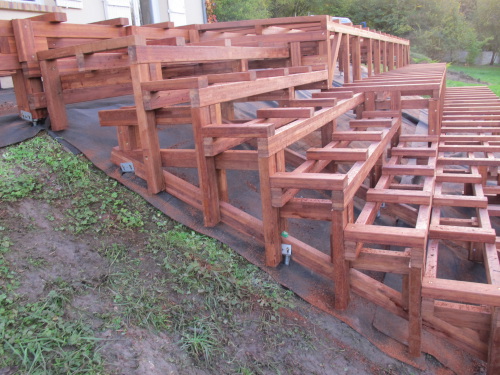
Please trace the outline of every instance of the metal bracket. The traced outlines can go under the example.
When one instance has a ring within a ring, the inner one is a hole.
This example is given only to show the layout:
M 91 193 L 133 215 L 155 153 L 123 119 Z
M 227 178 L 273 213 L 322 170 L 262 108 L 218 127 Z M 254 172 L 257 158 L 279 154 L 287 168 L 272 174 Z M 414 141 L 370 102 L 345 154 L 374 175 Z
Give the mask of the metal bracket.
M 33 122 L 33 118 L 31 113 L 27 111 L 21 110 L 20 113 L 20 117 L 25 120 L 28 121 Z
M 288 266 L 290 262 L 290 260 L 292 253 L 292 246 L 288 244 L 282 244 L 281 247 L 282 251 L 282 255 L 284 255 L 285 256 L 284 263 Z
M 123 163 L 120 163 L 120 166 L 122 173 L 133 172 L 135 172 L 134 166 L 132 162 L 127 162 Z

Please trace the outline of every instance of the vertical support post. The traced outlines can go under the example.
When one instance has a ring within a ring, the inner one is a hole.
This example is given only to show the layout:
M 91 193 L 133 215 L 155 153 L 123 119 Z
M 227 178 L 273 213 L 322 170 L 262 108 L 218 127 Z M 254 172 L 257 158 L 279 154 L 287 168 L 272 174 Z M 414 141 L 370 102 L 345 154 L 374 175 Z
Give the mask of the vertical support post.
M 290 45 L 290 54 L 291 66 L 301 66 L 301 62 L 302 58 L 301 57 L 301 53 L 300 42 L 291 42 Z
M 117 126 L 117 134 L 118 146 L 121 151 L 130 151 L 141 148 L 139 130 L 137 126 Z
M 276 155 L 272 155 L 269 157 L 265 157 L 259 158 L 259 169 L 260 185 L 262 208 L 262 215 L 265 244 L 265 257 L 266 265 L 270 267 L 274 267 L 278 266 L 282 259 L 280 233 L 280 218 L 279 209 L 272 206 L 272 202 L 270 182 L 270 177 L 277 172 L 277 164 Z
M 217 173 L 217 177 L 219 193 L 219 200 L 224 202 L 228 202 L 229 201 L 229 197 L 227 179 L 227 173 L 226 169 L 217 169 L 216 171 Z
M 352 61 L 353 77 L 353 81 L 359 81 L 362 79 L 361 74 L 361 48 L 360 37 L 358 36 L 353 36 L 352 39 Z
M 375 40 L 374 57 L 374 72 L 376 75 L 381 73 L 381 41 L 379 40 Z
M 421 313 L 421 308 L 422 300 L 421 296 L 422 284 L 422 276 L 423 249 L 411 249 L 412 255 L 412 263 L 409 276 L 408 310 L 409 318 L 409 332 L 408 343 L 410 355 L 417 357 L 421 355 L 422 318 Z M 414 258 L 419 258 L 419 261 L 414 262 Z
M 57 64 L 57 60 L 49 60 L 45 61 L 41 61 L 39 66 L 44 77 L 44 84 L 48 111 L 50 112 L 51 128 L 54 131 L 58 131 L 65 130 L 68 125 L 67 115 L 64 102 L 62 86 L 59 72 Z
M 324 147 L 331 142 L 332 142 L 332 136 L 337 126 L 337 119 L 334 120 L 327 123 L 322 127 L 321 128 L 321 146 Z
M 384 41 L 382 42 L 383 60 L 383 71 L 386 72 L 388 71 L 388 48 L 387 43 L 389 42 Z
M 218 182 L 218 177 L 215 165 L 215 157 L 211 156 L 205 156 L 204 139 L 202 133 L 202 127 L 211 123 L 211 112 L 209 106 L 197 108 L 195 107 L 191 108 L 193 131 L 196 151 L 199 185 L 202 197 L 202 202 L 204 221 L 204 225 L 208 227 L 212 227 L 216 225 L 220 222 L 220 212 Z
M 330 237 L 332 262 L 334 266 L 335 299 L 335 308 L 339 310 L 344 310 L 348 307 L 350 296 L 349 265 L 349 262 L 345 260 L 344 235 L 344 230 L 348 222 L 348 210 L 345 207 L 341 210 L 333 210 L 332 214 L 331 233 Z
M 351 56 L 350 47 L 350 35 L 346 34 L 344 34 L 342 38 L 342 64 L 344 75 L 344 83 L 346 83 L 350 82 L 351 69 L 350 62 L 350 54 Z
M 389 71 L 394 70 L 394 66 L 395 50 L 395 44 L 392 42 L 389 43 L 388 63 L 388 69 Z
M 431 98 L 429 99 L 428 112 L 428 134 L 431 135 L 440 134 L 440 130 L 438 112 L 438 100 Z
M 157 69 L 151 70 L 149 64 L 131 64 L 130 68 L 131 72 L 132 83 L 138 121 L 138 125 L 144 162 L 146 171 L 146 176 L 149 194 L 156 194 L 163 190 L 165 186 L 160 152 L 160 148 L 156 125 L 156 120 L 154 111 L 146 111 L 145 109 L 141 85 L 141 82 L 151 81 L 151 75 L 157 73 Z
M 364 93 L 365 98 L 364 105 L 364 109 L 367 111 L 376 111 L 375 98 L 376 97 L 375 92 L 371 91 L 368 91 Z
M 21 90 L 23 86 L 27 94 L 18 96 L 16 91 L 16 98 L 21 101 L 17 103 L 19 109 L 30 112 L 34 120 L 45 118 L 47 114 L 46 109 L 31 109 L 29 103 L 30 95 L 43 92 L 43 87 L 41 77 L 39 72 L 37 72 L 39 66 L 37 56 L 37 47 L 31 21 L 28 19 L 13 19 L 12 25 L 16 43 L 17 52 L 22 68 L 22 72 L 17 73 L 16 81 L 23 81 L 24 83 L 21 87 Z M 49 49 L 45 42 L 46 48 L 43 49 Z M 23 100 L 25 97 L 27 101 Z
M 488 359 L 487 374 L 492 375 L 500 373 L 500 308 L 497 307 L 492 308 L 491 325 L 489 341 L 488 350 Z
M 367 49 L 367 65 L 368 75 L 370 78 L 373 74 L 373 40 L 371 39 L 367 39 L 366 45 Z

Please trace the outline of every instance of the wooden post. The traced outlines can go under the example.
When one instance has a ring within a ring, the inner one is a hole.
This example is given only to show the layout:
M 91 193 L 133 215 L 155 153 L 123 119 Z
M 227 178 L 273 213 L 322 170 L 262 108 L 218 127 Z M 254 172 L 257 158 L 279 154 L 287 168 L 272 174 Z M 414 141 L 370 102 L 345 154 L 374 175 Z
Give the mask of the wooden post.
M 488 349 L 488 361 L 487 374 L 492 375 L 500 373 L 500 307 L 493 307 L 492 309 L 491 324 Z
M 388 63 L 388 70 L 390 71 L 394 69 L 395 48 L 395 43 L 389 41 Z
M 345 260 L 344 235 L 344 229 L 348 222 L 348 210 L 344 208 L 343 210 L 332 210 L 331 237 L 330 236 L 331 252 L 332 262 L 334 266 L 335 300 L 335 308 L 339 310 L 345 310 L 348 306 L 350 297 L 349 262 Z
M 372 39 L 368 39 L 366 43 L 367 49 L 367 65 L 368 75 L 370 78 L 373 74 L 373 41 Z
M 382 43 L 383 49 L 382 47 L 383 57 L 383 72 L 387 72 L 388 70 L 388 48 L 387 43 L 389 42 L 383 41 Z
M 138 125 L 144 162 L 146 171 L 146 178 L 148 186 L 148 192 L 151 194 L 156 194 L 163 190 L 165 186 L 160 152 L 160 148 L 156 125 L 155 111 L 145 111 L 141 83 L 157 78 L 151 76 L 158 71 L 150 69 L 150 64 L 131 64 L 130 68 L 138 121 Z M 161 66 L 159 72 L 161 75 Z
M 202 132 L 202 127 L 211 123 L 211 118 L 210 107 L 194 108 L 191 109 L 193 130 L 196 152 L 199 183 L 202 197 L 202 203 L 204 218 L 204 225 L 210 227 L 217 225 L 220 221 L 220 212 L 218 184 L 218 177 L 215 165 L 215 157 L 211 156 L 209 157 L 205 156 L 204 139 Z
M 344 83 L 346 83 L 350 82 L 351 69 L 350 62 L 350 54 L 351 56 L 350 47 L 350 35 L 346 34 L 341 38 L 343 39 L 342 56 L 342 64 L 344 76 Z
M 380 74 L 381 70 L 381 62 L 382 64 L 381 57 L 381 41 L 379 40 L 375 40 L 374 43 L 375 43 L 374 54 L 374 73 L 376 74 Z
M 438 100 L 431 98 L 429 99 L 428 114 L 428 134 L 431 135 L 440 134 L 440 127 L 438 121 L 439 121 L 438 116 Z
M 282 259 L 280 233 L 280 218 L 279 209 L 272 206 L 271 190 L 270 183 L 270 177 L 277 172 L 277 166 L 276 155 L 272 155 L 268 157 L 259 158 L 259 169 L 260 185 L 262 208 L 262 215 L 265 244 L 265 255 L 266 265 L 270 267 L 274 267 L 278 266 Z
M 352 39 L 352 60 L 353 80 L 354 82 L 359 81 L 362 79 L 361 72 L 361 48 L 360 37 L 358 36 L 353 36 Z
M 412 255 L 412 260 L 409 277 L 408 307 L 409 323 L 409 332 L 408 343 L 410 355 L 417 357 L 421 354 L 422 319 L 421 314 L 421 304 L 422 300 L 421 296 L 422 286 L 422 275 L 423 249 L 416 249 L 411 249 Z M 414 259 L 419 259 L 415 261 Z
M 59 72 L 57 64 L 57 60 L 46 60 L 40 62 L 40 68 L 44 78 L 44 83 L 47 105 L 49 111 L 51 123 L 51 129 L 54 131 L 58 131 L 66 129 L 68 125 L 68 121 L 64 102 L 62 86 Z
M 29 103 L 29 96 L 33 94 L 42 93 L 43 89 L 40 73 L 33 74 L 32 70 L 38 70 L 37 48 L 32 23 L 29 19 L 13 19 L 12 25 L 15 38 L 18 56 L 22 66 L 22 74 L 18 73 L 14 82 L 18 83 L 23 80 L 23 85 L 26 95 L 20 95 L 16 89 L 16 99 L 20 100 L 17 104 L 19 109 L 31 113 L 33 120 L 44 119 L 48 112 L 44 109 L 31 109 Z M 49 49 L 45 39 L 42 46 L 42 49 Z
M 301 66 L 301 58 L 302 60 L 301 53 L 300 42 L 291 42 L 290 45 L 290 54 L 291 66 Z

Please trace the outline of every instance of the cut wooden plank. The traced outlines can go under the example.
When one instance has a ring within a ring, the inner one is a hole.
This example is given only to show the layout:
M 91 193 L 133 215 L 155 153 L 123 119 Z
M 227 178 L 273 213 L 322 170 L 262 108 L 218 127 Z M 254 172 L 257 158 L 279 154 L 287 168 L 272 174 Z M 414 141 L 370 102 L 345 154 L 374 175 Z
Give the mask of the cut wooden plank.
M 129 52 L 134 63 L 151 63 L 155 62 L 162 63 L 187 62 L 252 59 L 283 58 L 289 57 L 289 49 L 280 47 L 253 47 L 199 46 L 154 46 L 134 45 L 129 48 Z
M 316 92 L 312 93 L 312 98 L 315 99 L 327 99 L 327 98 L 340 100 L 344 99 L 348 99 L 353 97 L 354 93 L 349 91 L 345 91 L 343 92 Z
M 386 250 L 363 248 L 362 249 L 357 257 L 352 257 L 352 252 L 346 251 L 346 259 L 351 260 L 351 266 L 356 269 L 371 271 L 396 273 L 397 274 L 406 274 L 409 272 L 410 256 L 409 252 L 399 252 Z
M 435 171 L 432 167 L 425 165 L 387 165 L 382 167 L 382 171 L 384 175 L 388 174 L 393 175 L 403 175 L 424 176 L 434 176 Z
M 436 156 L 437 152 L 437 150 L 436 149 L 432 149 L 421 147 L 393 147 L 391 150 L 391 154 L 392 156 L 415 157 L 431 157 Z
M 472 174 L 456 173 L 444 173 L 436 172 L 436 182 L 445 182 L 468 183 L 482 183 L 483 178 L 480 174 L 470 173 Z
M 488 199 L 485 197 L 470 196 L 462 195 L 454 195 L 438 194 L 434 194 L 433 201 L 433 206 L 464 207 L 487 208 L 488 204 Z
M 421 229 L 397 227 L 390 227 L 375 225 L 353 224 L 348 224 L 345 229 L 345 239 L 351 241 L 367 243 L 393 245 L 411 247 L 424 247 L 427 236 L 427 231 Z
M 343 188 L 347 186 L 347 176 L 340 174 L 312 173 L 279 172 L 270 177 L 270 186 L 274 188 L 294 188 L 303 189 L 326 190 L 343 190 Z
M 409 204 L 426 205 L 430 205 L 431 203 L 432 194 L 430 192 L 424 191 L 398 190 L 400 189 L 369 189 L 367 193 L 366 200 L 372 202 L 398 203 Z
M 461 226 L 430 225 L 429 230 L 429 238 L 439 239 L 443 239 L 472 242 L 495 243 L 496 239 L 496 235 L 495 230 L 491 229 L 475 228 L 469 228 Z
M 143 90 L 150 91 L 179 90 L 184 89 L 191 89 L 195 88 L 208 87 L 208 80 L 207 76 L 203 76 L 197 77 L 182 78 L 163 80 L 144 82 L 141 83 L 141 87 Z
M 365 161 L 368 157 L 368 149 L 360 148 L 336 148 L 330 149 L 312 148 L 307 151 L 307 160 L 324 160 L 347 161 Z
M 309 118 L 313 116 L 314 112 L 314 108 L 307 107 L 305 108 L 265 108 L 257 110 L 257 117 L 260 118 Z
M 389 127 L 393 124 L 391 119 L 363 119 L 361 120 L 351 120 L 348 125 L 352 128 L 360 128 L 379 127 Z
M 368 141 L 377 142 L 382 140 L 382 132 L 378 131 L 337 131 L 332 134 L 332 141 Z
M 293 198 L 280 209 L 281 217 L 290 218 L 296 218 L 316 220 L 331 221 L 331 213 L 332 205 L 331 200 L 321 199 L 299 198 Z
M 230 137 L 253 138 L 269 137 L 275 134 L 275 125 L 272 123 L 267 123 L 257 124 L 253 123 L 249 124 L 244 123 L 242 124 L 216 124 L 203 126 L 201 130 L 203 137 Z
M 443 300 L 491 306 L 500 306 L 500 288 L 495 285 L 484 284 L 471 282 L 430 278 L 424 277 L 423 282 L 422 297 Z
M 280 106 L 285 107 L 334 107 L 337 103 L 337 99 L 324 99 L 319 98 L 315 99 L 301 99 L 283 100 L 279 101 Z

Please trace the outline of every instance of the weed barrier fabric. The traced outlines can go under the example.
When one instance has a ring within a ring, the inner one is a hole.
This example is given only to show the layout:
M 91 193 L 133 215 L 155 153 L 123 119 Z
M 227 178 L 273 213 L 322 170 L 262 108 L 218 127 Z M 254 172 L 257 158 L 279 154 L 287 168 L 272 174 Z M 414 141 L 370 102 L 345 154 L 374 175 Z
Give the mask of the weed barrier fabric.
M 37 135 L 40 131 L 44 130 L 44 127 L 39 125 L 35 126 L 31 123 L 20 118 L 17 113 L 15 114 L 10 114 L 2 115 L 2 111 L 0 108 L 0 147 L 4 147 L 24 141 Z M 0 106 L 4 107 L 11 106 L 15 106 L 16 101 L 13 89 L 0 89 Z
M 352 293 L 352 298 L 349 308 L 345 311 L 334 310 L 333 282 L 314 273 L 294 262 L 293 257 L 290 266 L 281 265 L 276 268 L 267 268 L 264 263 L 264 249 L 255 238 L 236 231 L 228 225 L 222 223 L 213 228 L 204 227 L 201 212 L 165 192 L 152 196 L 148 194 L 145 181 L 130 173 L 122 174 L 120 169 L 111 163 L 110 156 L 112 148 L 117 145 L 115 127 L 99 127 L 98 110 L 114 109 L 133 104 L 132 97 L 122 97 L 67 106 L 69 122 L 69 129 L 55 134 L 78 149 L 94 164 L 108 175 L 142 196 L 147 201 L 173 219 L 196 231 L 217 239 L 226 244 L 250 261 L 270 274 L 275 280 L 293 291 L 307 302 L 329 314 L 324 320 L 334 322 L 339 319 L 361 334 L 382 351 L 393 357 L 428 373 L 450 373 L 425 354 L 418 358 L 412 358 L 407 354 L 406 339 L 406 322 L 384 310 Z M 479 361 L 441 338 L 426 332 L 423 336 L 423 351 L 430 354 L 452 371 L 458 374 L 471 374 L 481 365 Z M 231 203 L 255 216 L 260 216 L 260 200 L 258 200 L 258 173 L 228 173 L 230 191 L 237 187 L 237 197 L 231 197 Z M 190 124 L 159 129 L 161 147 L 189 148 L 193 146 Z M 319 224 L 301 226 L 291 223 L 291 233 L 302 240 L 314 246 L 318 245 L 318 239 L 328 238 L 328 222 L 314 222 Z M 196 170 L 186 171 L 186 178 L 196 180 Z M 253 110 L 242 108 L 243 112 L 251 113 Z M 328 241 L 321 249 L 326 250 L 329 246 Z M 5 125 L 1 117 L 0 128 Z

